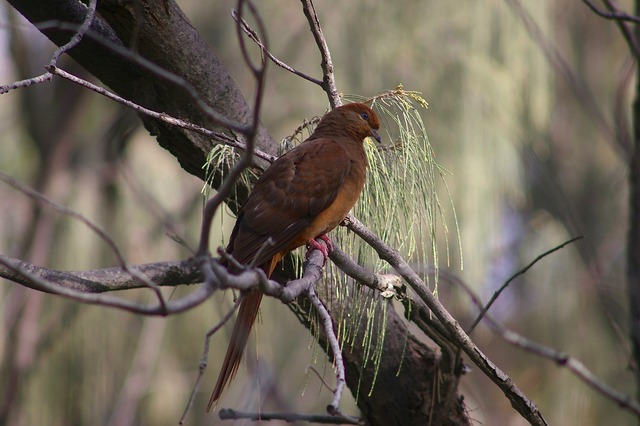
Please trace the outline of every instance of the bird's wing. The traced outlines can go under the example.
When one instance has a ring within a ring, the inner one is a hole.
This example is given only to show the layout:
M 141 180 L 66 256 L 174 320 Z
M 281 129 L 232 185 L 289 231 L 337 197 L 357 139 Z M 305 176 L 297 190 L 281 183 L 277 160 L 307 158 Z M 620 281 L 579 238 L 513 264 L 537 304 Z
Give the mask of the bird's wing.
M 344 148 L 333 139 L 319 138 L 304 142 L 275 161 L 260 178 L 242 209 L 230 240 L 229 250 L 240 263 L 247 263 L 255 259 L 255 265 L 260 265 L 274 257 L 278 253 L 295 248 L 291 246 L 310 223 L 334 201 L 351 169 L 351 162 Z M 260 253 L 259 258 L 253 259 L 270 236 L 275 244 L 265 247 Z

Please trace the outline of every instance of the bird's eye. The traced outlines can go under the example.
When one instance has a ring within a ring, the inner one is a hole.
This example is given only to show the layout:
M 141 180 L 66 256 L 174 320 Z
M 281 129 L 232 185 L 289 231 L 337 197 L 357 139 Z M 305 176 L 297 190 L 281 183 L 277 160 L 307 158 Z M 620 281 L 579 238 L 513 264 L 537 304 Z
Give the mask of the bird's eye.
M 363 119 L 368 121 L 369 117 L 368 113 L 364 112 L 363 113 L 362 111 L 361 116 Z

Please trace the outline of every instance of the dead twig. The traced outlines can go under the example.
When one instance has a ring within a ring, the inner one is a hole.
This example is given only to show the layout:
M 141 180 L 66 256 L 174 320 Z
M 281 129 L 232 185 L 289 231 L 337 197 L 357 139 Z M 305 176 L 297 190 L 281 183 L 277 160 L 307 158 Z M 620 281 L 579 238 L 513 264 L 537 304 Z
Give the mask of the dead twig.
M 467 334 L 471 334 L 477 325 L 501 294 L 509 285 L 509 284 L 519 276 L 523 275 L 540 260 L 570 244 L 585 237 L 579 236 L 570 239 L 559 245 L 538 255 L 534 260 L 514 274 L 497 290 L 494 293 L 487 304 L 482 308 L 480 313 L 468 329 Z

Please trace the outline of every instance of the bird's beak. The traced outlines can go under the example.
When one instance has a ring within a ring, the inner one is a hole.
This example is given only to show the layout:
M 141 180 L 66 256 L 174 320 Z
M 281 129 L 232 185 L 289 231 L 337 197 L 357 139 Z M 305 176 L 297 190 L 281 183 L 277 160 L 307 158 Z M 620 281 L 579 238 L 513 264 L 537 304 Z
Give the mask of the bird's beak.
M 381 138 L 377 131 L 375 129 L 371 129 L 371 137 L 372 137 L 379 143 L 381 143 Z

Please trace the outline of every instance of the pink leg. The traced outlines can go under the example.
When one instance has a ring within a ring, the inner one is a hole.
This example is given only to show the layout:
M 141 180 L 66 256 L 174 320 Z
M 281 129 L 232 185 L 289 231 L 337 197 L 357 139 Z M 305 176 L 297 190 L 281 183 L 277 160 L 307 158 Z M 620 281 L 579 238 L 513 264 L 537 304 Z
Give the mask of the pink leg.
M 318 237 L 321 239 L 326 243 L 327 249 L 327 255 L 333 251 L 333 245 L 331 239 L 325 234 L 323 234 Z
M 323 265 L 327 259 L 329 254 L 333 249 L 333 245 L 330 239 L 324 234 L 316 237 L 322 239 L 326 243 L 326 247 L 313 239 L 309 240 L 308 243 L 309 246 L 322 252 L 324 259 Z

